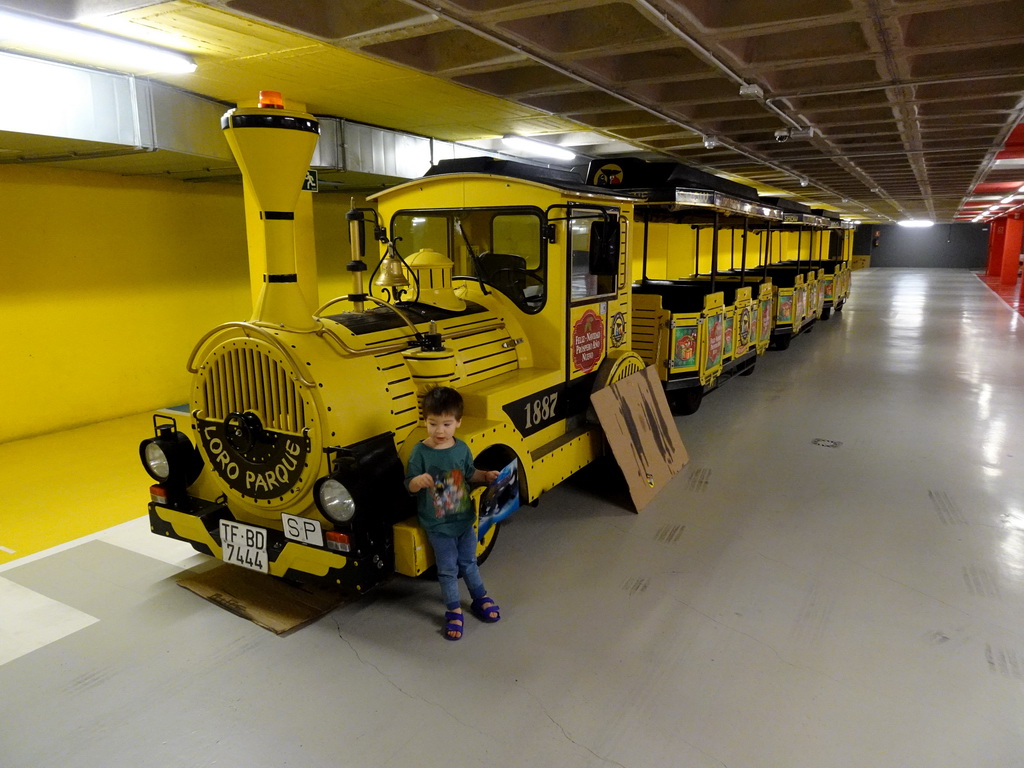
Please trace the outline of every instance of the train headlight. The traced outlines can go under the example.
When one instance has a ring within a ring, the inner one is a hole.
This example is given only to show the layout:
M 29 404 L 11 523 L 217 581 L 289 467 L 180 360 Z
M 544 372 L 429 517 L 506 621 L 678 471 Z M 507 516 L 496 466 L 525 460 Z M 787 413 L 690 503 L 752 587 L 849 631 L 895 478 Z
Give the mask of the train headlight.
M 147 473 L 158 483 L 169 484 L 183 489 L 196 481 L 203 464 L 202 458 L 187 436 L 177 430 L 173 424 L 162 424 L 157 427 L 156 436 L 142 441 L 139 447 L 140 458 Z
M 334 524 L 346 534 L 350 532 L 365 542 L 372 539 L 379 542 L 390 541 L 392 524 L 415 514 L 414 499 L 406 489 L 404 482 L 405 469 L 397 453 L 393 433 L 387 432 L 351 444 L 327 449 L 328 471 L 314 484 L 313 493 L 316 506 L 327 521 Z
M 141 449 L 142 458 L 144 466 L 151 477 L 160 482 L 167 480 L 170 474 L 170 464 L 164 451 L 159 442 L 155 439 L 150 439 L 143 442 Z
M 320 479 L 317 483 L 315 489 L 316 502 L 321 512 L 330 520 L 336 523 L 347 523 L 355 516 L 356 507 L 355 502 L 349 490 L 337 478 L 328 476 Z

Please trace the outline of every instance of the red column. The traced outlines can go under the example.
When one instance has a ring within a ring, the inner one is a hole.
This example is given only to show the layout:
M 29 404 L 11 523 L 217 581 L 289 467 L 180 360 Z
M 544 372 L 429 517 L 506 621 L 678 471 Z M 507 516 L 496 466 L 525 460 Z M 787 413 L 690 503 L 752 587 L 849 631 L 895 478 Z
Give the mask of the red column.
M 1022 242 L 1022 234 L 1024 234 L 1024 223 L 1019 219 L 1020 214 L 1014 214 L 1012 218 L 1007 218 L 998 220 L 1005 223 L 1005 233 L 1002 246 L 1001 284 L 1006 285 L 1016 285 L 1018 276 L 1019 264 Z

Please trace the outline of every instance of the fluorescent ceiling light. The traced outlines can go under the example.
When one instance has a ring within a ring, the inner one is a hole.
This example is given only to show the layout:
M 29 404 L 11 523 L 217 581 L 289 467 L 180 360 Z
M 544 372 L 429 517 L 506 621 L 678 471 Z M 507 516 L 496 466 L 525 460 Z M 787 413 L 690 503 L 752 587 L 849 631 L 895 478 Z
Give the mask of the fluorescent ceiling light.
M 571 161 L 576 158 L 576 154 L 563 148 L 532 139 L 520 136 L 511 135 L 503 137 L 503 144 L 524 153 L 536 156 L 567 161 Z
M 1016 196 L 1016 192 L 1000 200 L 1000 204 L 1007 204 L 1012 203 Z
M 912 228 L 925 228 L 933 226 L 934 222 L 930 220 L 924 220 L 908 219 L 897 222 L 900 226 Z
M 24 51 L 79 63 L 94 64 L 124 71 L 134 72 L 183 74 L 195 71 L 196 65 L 190 57 L 180 53 L 81 27 L 34 16 L 13 13 L 0 9 L 0 42 Z

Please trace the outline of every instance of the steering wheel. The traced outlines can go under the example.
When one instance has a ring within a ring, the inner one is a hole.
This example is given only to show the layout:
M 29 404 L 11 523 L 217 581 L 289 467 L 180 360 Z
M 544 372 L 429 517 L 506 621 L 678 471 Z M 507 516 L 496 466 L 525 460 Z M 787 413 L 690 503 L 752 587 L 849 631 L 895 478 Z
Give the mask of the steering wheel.
M 533 297 L 525 295 L 525 290 L 531 281 L 536 285 L 543 287 L 545 283 L 543 279 L 535 273 L 525 268 L 515 267 L 503 267 L 491 272 L 489 283 L 500 291 L 503 285 L 512 286 L 515 295 L 510 296 L 519 303 L 535 301 L 540 297 Z M 500 278 L 503 273 L 508 273 L 504 280 Z

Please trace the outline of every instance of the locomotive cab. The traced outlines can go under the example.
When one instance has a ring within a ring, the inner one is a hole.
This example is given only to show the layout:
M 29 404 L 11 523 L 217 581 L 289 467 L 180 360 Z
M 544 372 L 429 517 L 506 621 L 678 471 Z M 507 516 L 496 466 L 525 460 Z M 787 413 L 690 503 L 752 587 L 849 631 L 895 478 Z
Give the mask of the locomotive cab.
M 598 456 L 604 447 L 600 429 L 586 418 L 591 392 L 642 367 L 642 361 L 630 351 L 628 329 L 630 302 L 627 273 L 628 198 L 583 186 L 575 175 L 503 161 L 474 159 L 441 162 L 424 178 L 372 196 L 396 246 L 406 254 L 407 278 L 398 289 L 382 288 L 379 293 L 413 315 L 432 305 L 431 291 L 438 278 L 425 276 L 419 267 L 424 253 L 451 262 L 453 293 L 467 305 L 461 317 L 450 318 L 452 329 L 464 324 L 467 313 L 482 312 L 502 326 L 501 334 L 492 341 L 455 336 L 444 343 L 453 358 L 450 366 L 418 381 L 418 395 L 437 383 L 457 387 L 464 397 L 465 412 L 459 437 L 468 443 L 480 465 L 495 469 L 517 460 L 520 502 L 531 502 Z M 396 538 L 415 540 L 407 551 L 425 551 L 412 523 L 396 527 Z M 399 451 L 404 460 L 424 432 L 418 427 Z M 399 555 L 399 571 L 418 571 L 423 563 L 407 566 L 408 558 Z

